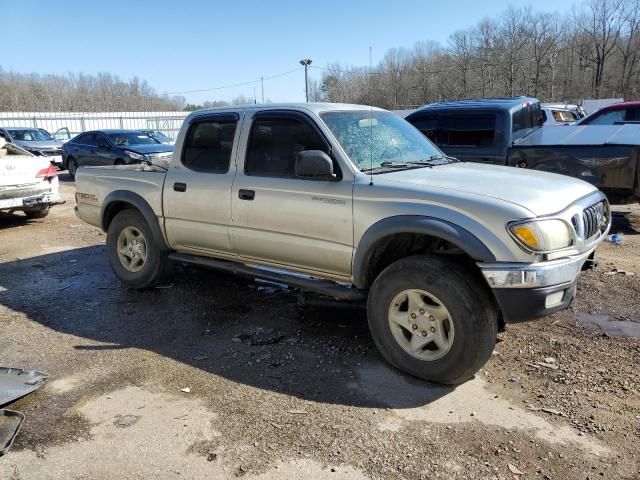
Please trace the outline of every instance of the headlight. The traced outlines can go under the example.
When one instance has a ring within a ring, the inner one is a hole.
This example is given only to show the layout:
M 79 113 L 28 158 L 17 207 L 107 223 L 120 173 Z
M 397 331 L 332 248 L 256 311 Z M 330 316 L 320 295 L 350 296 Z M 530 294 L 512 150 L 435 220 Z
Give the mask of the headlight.
M 538 252 L 548 252 L 562 249 L 571 246 L 574 242 L 574 236 L 570 226 L 562 220 L 555 219 L 551 220 L 544 220 L 519 223 L 513 223 L 508 226 L 509 230 L 519 243 L 527 249 Z
M 136 153 L 131 151 L 125 150 L 124 153 L 129 157 L 132 159 L 140 161 L 144 161 L 148 158 L 144 155 Z

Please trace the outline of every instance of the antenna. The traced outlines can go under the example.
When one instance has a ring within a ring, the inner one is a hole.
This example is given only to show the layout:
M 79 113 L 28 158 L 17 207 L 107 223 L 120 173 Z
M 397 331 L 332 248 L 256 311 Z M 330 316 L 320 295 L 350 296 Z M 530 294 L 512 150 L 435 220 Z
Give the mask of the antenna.
M 367 81 L 369 92 L 369 97 L 370 115 L 369 119 L 370 133 L 370 180 L 369 186 L 373 186 L 374 182 L 373 181 L 373 122 L 372 115 L 373 117 L 372 108 L 372 90 L 371 83 L 372 61 L 372 48 L 370 45 L 369 50 L 369 64 L 368 81 Z

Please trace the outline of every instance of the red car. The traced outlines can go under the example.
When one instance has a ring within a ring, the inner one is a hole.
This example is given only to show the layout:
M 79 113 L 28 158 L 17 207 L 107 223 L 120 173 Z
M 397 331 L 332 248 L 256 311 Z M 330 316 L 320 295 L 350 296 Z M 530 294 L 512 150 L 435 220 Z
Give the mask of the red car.
M 609 125 L 640 122 L 640 101 L 627 101 L 608 105 L 579 121 L 576 125 Z

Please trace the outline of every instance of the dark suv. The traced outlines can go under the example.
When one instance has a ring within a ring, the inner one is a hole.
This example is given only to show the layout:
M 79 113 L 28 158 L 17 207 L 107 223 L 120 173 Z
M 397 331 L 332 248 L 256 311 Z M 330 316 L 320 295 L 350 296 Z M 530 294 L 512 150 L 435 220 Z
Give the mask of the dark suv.
M 173 154 L 173 146 L 160 143 L 147 135 L 143 131 L 131 130 L 101 130 L 82 133 L 63 146 L 63 164 L 68 170 L 70 175 L 74 177 L 78 166 L 95 166 L 118 165 L 146 162 L 154 162 L 158 163 L 167 162 Z

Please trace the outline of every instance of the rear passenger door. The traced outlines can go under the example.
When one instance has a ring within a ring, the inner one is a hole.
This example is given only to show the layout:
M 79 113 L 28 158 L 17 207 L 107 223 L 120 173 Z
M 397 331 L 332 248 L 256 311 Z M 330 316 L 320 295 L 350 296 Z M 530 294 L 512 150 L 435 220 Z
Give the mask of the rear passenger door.
M 186 135 L 176 147 L 176 155 L 167 174 L 163 191 L 163 203 L 165 228 L 170 247 L 199 253 L 210 253 L 220 256 L 235 257 L 236 253 L 231 242 L 229 229 L 231 224 L 231 187 L 236 170 L 236 151 L 241 122 L 240 116 L 235 113 L 222 113 L 210 115 L 194 117 L 189 126 Z
M 78 166 L 92 166 L 92 156 L 95 149 L 95 134 L 91 133 L 83 133 L 74 142 L 70 152 L 77 162 Z
M 349 277 L 353 247 L 352 202 L 353 178 L 347 177 L 334 157 L 334 181 L 296 178 L 294 169 L 297 153 L 304 150 L 322 150 L 331 156 L 330 143 L 313 120 L 305 114 L 295 111 L 272 110 L 255 113 L 243 135 L 246 151 L 241 151 L 239 156 L 244 159 L 244 164 L 235 177 L 232 194 L 233 242 L 243 260 L 291 268 L 308 273 L 325 272 L 329 278 Z

